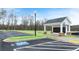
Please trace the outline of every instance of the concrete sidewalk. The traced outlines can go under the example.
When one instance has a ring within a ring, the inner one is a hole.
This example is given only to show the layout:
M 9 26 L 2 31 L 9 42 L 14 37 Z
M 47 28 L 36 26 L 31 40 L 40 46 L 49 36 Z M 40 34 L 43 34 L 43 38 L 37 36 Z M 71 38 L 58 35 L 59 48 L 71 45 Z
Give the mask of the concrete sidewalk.
M 63 36 L 51 35 L 52 36 L 48 36 L 48 38 L 54 39 L 58 41 L 68 42 L 71 43 L 79 45 L 79 37 L 78 36 L 74 36 L 72 35 L 69 37 L 70 36 L 66 37 L 68 36 Z

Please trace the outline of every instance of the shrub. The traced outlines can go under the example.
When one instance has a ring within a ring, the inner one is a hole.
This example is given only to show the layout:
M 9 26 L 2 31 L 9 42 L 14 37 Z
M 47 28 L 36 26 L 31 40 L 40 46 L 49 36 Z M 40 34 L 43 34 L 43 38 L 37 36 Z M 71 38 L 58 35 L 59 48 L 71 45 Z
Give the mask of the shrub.
M 47 34 L 47 32 L 44 32 L 44 34 Z

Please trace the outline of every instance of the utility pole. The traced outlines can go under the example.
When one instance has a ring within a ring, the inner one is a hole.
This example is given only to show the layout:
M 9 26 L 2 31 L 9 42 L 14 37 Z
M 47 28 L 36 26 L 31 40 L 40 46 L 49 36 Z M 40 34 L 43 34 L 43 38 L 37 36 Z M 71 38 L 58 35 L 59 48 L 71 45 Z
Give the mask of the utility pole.
M 36 35 L 36 12 L 34 12 L 34 15 L 35 19 L 34 17 L 35 21 L 35 37 Z

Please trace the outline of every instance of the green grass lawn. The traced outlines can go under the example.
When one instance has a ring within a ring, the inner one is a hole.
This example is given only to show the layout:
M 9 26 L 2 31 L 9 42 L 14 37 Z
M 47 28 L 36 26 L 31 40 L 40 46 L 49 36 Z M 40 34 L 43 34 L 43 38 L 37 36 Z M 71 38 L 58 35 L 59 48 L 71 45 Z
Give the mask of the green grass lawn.
M 32 36 L 20 36 L 14 37 L 10 37 L 4 40 L 4 41 L 11 42 L 21 41 L 28 40 L 26 41 L 30 40 L 34 40 L 44 38 L 51 34 L 50 31 L 47 31 L 47 34 L 44 34 L 44 31 L 37 31 L 37 35 L 35 37 L 34 32 L 35 31 L 29 30 L 17 30 L 15 31 L 25 33 L 32 34 Z
M 32 36 L 20 36 L 14 37 L 10 37 L 4 40 L 4 41 L 9 42 L 13 42 L 24 41 L 33 40 L 37 40 L 43 38 L 47 38 L 47 37 L 52 39 L 56 39 L 58 37 L 56 36 L 52 36 L 50 31 L 47 31 L 47 34 L 44 34 L 44 31 L 37 31 L 37 36 L 34 36 L 34 31 L 32 30 L 9 30 L 4 32 L 13 31 L 15 31 L 24 33 L 28 34 L 32 34 Z M 77 36 L 71 35 L 62 36 L 65 38 L 73 38 L 73 39 L 77 38 Z M 74 43 L 79 43 L 79 40 L 69 40 L 69 42 Z

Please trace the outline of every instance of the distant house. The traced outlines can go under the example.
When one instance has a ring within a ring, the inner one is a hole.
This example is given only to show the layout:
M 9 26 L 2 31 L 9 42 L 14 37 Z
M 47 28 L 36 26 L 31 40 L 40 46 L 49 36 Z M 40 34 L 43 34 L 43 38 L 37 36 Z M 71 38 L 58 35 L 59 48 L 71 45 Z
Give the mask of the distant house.
M 51 26 L 52 27 L 51 31 L 54 32 L 60 33 L 60 34 L 64 33 L 66 35 L 69 31 L 70 33 L 70 27 L 71 21 L 67 18 L 69 17 L 61 17 L 59 18 L 51 19 L 47 21 L 46 22 L 44 25 L 44 32 L 46 32 L 46 26 Z

